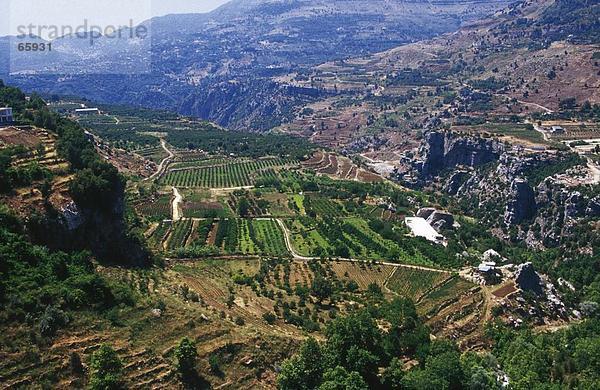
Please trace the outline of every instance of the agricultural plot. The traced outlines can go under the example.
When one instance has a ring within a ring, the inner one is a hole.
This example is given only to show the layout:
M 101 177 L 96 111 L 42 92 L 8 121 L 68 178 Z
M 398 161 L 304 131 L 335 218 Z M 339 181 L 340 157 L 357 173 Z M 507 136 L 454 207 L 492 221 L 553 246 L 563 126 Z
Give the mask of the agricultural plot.
M 292 195 L 291 200 L 295 210 L 297 211 L 299 215 L 306 215 L 306 210 L 304 204 L 305 197 L 302 195 L 294 194 L 296 195 Z
M 242 219 L 238 219 L 234 221 L 237 223 L 237 233 L 238 231 L 237 244 L 235 253 L 240 254 L 256 254 L 258 250 L 257 246 L 252 238 L 253 234 L 253 229 L 252 224 L 250 220 Z
M 207 159 L 206 157 L 202 158 L 200 156 L 194 157 L 190 156 L 186 156 L 183 161 L 178 161 L 171 164 L 170 167 L 171 170 L 175 170 L 189 168 L 198 168 L 214 166 L 225 165 L 228 163 L 228 160 L 224 158 L 219 158 Z
M 344 280 L 352 280 L 356 282 L 361 290 L 365 290 L 372 282 L 380 286 L 384 285 L 387 279 L 392 273 L 395 267 L 386 265 L 379 265 L 361 264 L 353 262 L 334 262 L 330 263 L 333 270 L 339 279 Z
M 328 219 L 332 217 L 337 218 L 346 216 L 343 206 L 339 203 L 323 197 L 315 196 L 307 196 L 304 201 L 304 206 L 306 209 L 308 214 L 319 216 L 324 219 Z
M 148 238 L 148 242 L 151 247 L 157 250 L 162 250 L 163 248 L 162 244 L 166 239 L 170 231 L 172 225 L 171 221 L 163 221 L 154 231 L 152 235 Z
M 415 265 L 436 266 L 433 262 L 414 247 L 406 246 L 404 242 L 397 242 L 384 238 L 379 234 L 371 229 L 366 221 L 357 217 L 338 219 L 328 219 L 318 220 L 305 217 L 286 221 L 291 234 L 292 244 L 297 252 L 302 255 L 315 257 L 326 256 L 367 260 L 383 260 Z M 413 238 L 404 238 L 409 241 Z
M 151 219 L 167 219 L 171 218 L 172 211 L 171 202 L 171 195 L 164 194 L 154 199 L 143 201 L 134 206 L 138 213 Z
M 214 240 L 214 246 L 221 250 L 224 254 L 255 255 L 261 254 L 267 256 L 285 256 L 288 254 L 284 239 L 283 233 L 277 223 L 272 220 L 230 219 L 225 219 L 218 222 L 216 229 Z M 210 235 L 216 222 L 212 220 L 203 220 L 198 222 L 196 227 L 191 232 L 191 236 L 188 241 L 193 246 L 198 246 L 211 245 L 210 240 Z M 178 247 L 172 240 L 178 234 L 177 243 L 186 240 L 181 237 L 190 237 L 184 233 L 174 230 L 169 241 L 169 249 Z M 188 232 L 187 225 L 181 229 Z
M 289 217 L 294 215 L 295 211 L 293 206 L 290 202 L 288 195 L 275 192 L 267 192 L 262 194 L 262 199 L 269 203 L 266 210 L 269 215 L 275 217 Z
M 163 148 L 159 146 L 154 147 L 150 147 L 139 149 L 134 152 L 139 155 L 148 160 L 152 161 L 157 164 L 158 164 L 168 155 Z
M 220 221 L 217 228 L 215 235 L 214 242 L 214 246 L 223 250 L 227 253 L 235 253 L 237 248 L 238 238 L 238 225 L 236 219 L 226 219 Z
M 385 239 L 369 228 L 368 224 L 364 220 L 357 218 L 352 218 L 346 220 L 342 227 L 344 234 L 352 240 L 352 242 L 360 244 L 364 249 L 354 255 L 361 255 L 367 258 L 389 258 L 393 257 L 392 253 L 399 253 L 399 249 L 395 243 Z
M 207 219 L 201 220 L 195 222 L 193 226 L 191 234 L 188 241 L 191 246 L 197 246 L 199 247 L 207 245 L 209 235 L 215 224 L 215 221 L 212 219 Z
M 404 267 L 398 267 L 393 273 L 386 286 L 391 290 L 401 295 L 415 300 L 419 299 L 430 290 L 449 278 L 451 275 L 447 273 L 408 268 Z
M 468 291 L 476 285 L 464 279 L 463 279 L 456 276 L 451 278 L 448 282 L 443 284 L 427 294 L 421 299 L 418 308 L 421 313 L 428 313 L 437 311 L 446 302 L 456 301 L 460 296 Z
M 220 202 L 216 201 L 189 201 L 186 199 L 181 206 L 184 216 L 190 218 L 222 218 L 231 216 L 231 212 L 225 205 Z
M 255 193 L 244 191 L 234 191 L 230 196 L 228 203 L 230 208 L 233 210 L 237 210 L 241 217 L 260 217 L 267 216 L 269 211 L 269 202 L 261 197 L 257 197 Z M 240 208 L 242 202 L 244 203 L 244 212 Z
M 167 243 L 167 250 L 173 250 L 185 247 L 186 242 L 188 238 L 192 231 L 192 227 L 193 223 L 191 219 L 187 219 L 175 223 L 173 227 L 172 231 L 168 238 Z
M 304 256 L 327 256 L 332 249 L 329 243 L 309 221 L 305 219 L 293 219 L 286 222 L 291 234 L 292 245 L 298 253 Z
M 247 161 L 236 161 L 225 164 L 202 167 L 187 168 L 179 170 L 169 170 L 164 179 L 164 184 L 172 185 L 178 187 L 186 187 L 191 188 L 195 187 L 212 188 L 225 188 L 253 186 L 260 172 L 265 170 L 284 166 L 291 162 L 280 158 L 272 158 Z
M 276 169 L 272 168 L 266 168 L 266 169 L 259 171 L 256 176 L 256 181 L 259 183 L 273 183 L 279 180 L 279 176 Z
M 260 252 L 265 255 L 276 256 L 286 256 L 288 253 L 282 230 L 275 220 L 252 220 L 250 225 L 251 231 L 251 238 L 256 244 L 260 248 Z

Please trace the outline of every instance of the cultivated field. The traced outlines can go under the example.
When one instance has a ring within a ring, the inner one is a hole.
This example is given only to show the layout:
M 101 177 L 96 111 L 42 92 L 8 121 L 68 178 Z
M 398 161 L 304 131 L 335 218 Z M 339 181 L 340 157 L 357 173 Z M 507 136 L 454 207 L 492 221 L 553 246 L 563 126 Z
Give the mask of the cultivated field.
M 263 177 L 267 178 L 276 176 L 275 170 L 268 168 L 281 168 L 293 162 L 278 158 L 269 158 L 271 159 L 247 160 L 236 160 L 206 165 L 205 161 L 200 161 L 199 166 L 194 162 L 190 162 L 182 163 L 190 166 L 184 168 L 170 169 L 163 179 L 163 183 L 169 185 L 186 188 L 196 187 L 209 188 L 224 188 L 245 187 L 254 185 L 257 179 Z

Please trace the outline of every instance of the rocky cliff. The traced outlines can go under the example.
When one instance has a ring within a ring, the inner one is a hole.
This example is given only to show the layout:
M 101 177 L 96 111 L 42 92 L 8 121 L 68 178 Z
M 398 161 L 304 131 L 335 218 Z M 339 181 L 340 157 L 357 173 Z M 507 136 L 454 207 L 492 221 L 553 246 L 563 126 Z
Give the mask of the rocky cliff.
M 42 244 L 53 250 L 72 251 L 79 251 L 84 250 L 92 252 L 96 258 L 105 263 L 133 266 L 147 266 L 151 259 L 151 255 L 141 240 L 132 233 L 125 217 L 125 205 L 123 196 L 119 198 L 109 210 L 104 210 L 87 208 L 72 202 L 67 205 L 61 210 L 49 208 L 45 215 L 37 214 L 30 216 L 27 222 L 27 229 L 32 240 L 37 243 Z
M 512 181 L 508 194 L 506 207 L 504 215 L 504 223 L 508 226 L 517 225 L 535 216 L 537 208 L 534 191 L 526 180 L 518 178 Z
M 419 169 L 421 175 L 426 176 L 435 175 L 448 168 L 455 168 L 459 166 L 476 167 L 498 160 L 505 148 L 503 143 L 492 140 L 476 137 L 469 137 L 459 136 L 449 132 L 431 131 L 425 135 L 425 139 L 419 151 L 421 158 Z
M 556 152 L 539 152 L 531 153 L 493 140 L 455 134 L 450 132 L 432 131 L 425 135 L 412 170 L 404 175 L 413 178 L 418 187 L 431 186 L 453 196 L 464 212 L 477 218 L 485 225 L 503 232 L 503 238 L 524 241 L 531 247 L 554 247 L 560 244 L 562 238 L 572 235 L 576 226 L 582 221 L 597 218 L 600 214 L 600 194 L 597 186 L 585 189 L 567 184 L 556 175 L 566 162 L 574 159 L 571 154 Z

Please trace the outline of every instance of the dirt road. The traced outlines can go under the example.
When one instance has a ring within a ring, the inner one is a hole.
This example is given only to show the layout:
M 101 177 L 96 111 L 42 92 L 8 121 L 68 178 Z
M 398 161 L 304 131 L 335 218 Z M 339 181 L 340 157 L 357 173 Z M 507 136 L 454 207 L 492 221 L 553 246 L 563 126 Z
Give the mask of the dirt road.
M 153 179 L 162 174 L 166 166 L 174 156 L 174 153 L 170 150 L 168 149 L 166 141 L 163 139 L 160 140 L 161 144 L 161 147 L 167 152 L 168 156 L 162 160 L 157 168 L 156 172 L 144 180 L 144 181 L 148 181 Z
M 181 220 L 182 216 L 180 212 L 179 204 L 182 202 L 182 197 L 177 188 L 173 187 L 173 191 L 174 197 L 172 204 L 172 218 L 173 222 L 177 222 L 177 221 Z
M 592 183 L 587 183 L 590 184 L 600 184 L 600 169 L 589 157 L 588 160 L 588 168 L 589 168 L 592 175 L 593 179 Z

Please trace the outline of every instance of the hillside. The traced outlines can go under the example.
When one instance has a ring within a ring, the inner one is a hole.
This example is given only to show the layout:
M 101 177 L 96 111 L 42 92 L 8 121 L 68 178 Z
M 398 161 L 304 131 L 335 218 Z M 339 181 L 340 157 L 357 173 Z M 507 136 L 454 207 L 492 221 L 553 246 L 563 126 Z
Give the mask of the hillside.
M 509 1 L 377 1 L 373 2 L 341 1 L 328 2 L 312 0 L 308 1 L 281 1 L 233 2 L 205 15 L 174 15 L 153 19 L 150 24 L 152 35 L 151 61 L 152 67 L 150 74 L 140 74 L 151 60 L 145 52 L 135 49 L 130 55 L 134 58 L 128 65 L 119 54 L 123 40 L 101 40 L 77 58 L 79 39 L 59 39 L 54 43 L 55 51 L 49 55 L 31 57 L 37 62 L 21 64 L 20 72 L 27 75 L 10 78 L 11 82 L 25 88 L 44 92 L 83 96 L 99 102 L 132 104 L 172 110 L 214 121 L 224 126 L 239 129 L 266 130 L 292 117 L 293 106 L 311 101 L 323 92 L 313 88 L 291 88 L 273 81 L 273 77 L 293 71 L 303 72 L 312 66 L 331 60 L 369 54 L 455 30 L 464 22 L 483 16 L 505 5 Z M 88 58 L 94 58 L 96 75 L 86 75 Z M 53 73 L 66 73 L 67 77 L 48 76 L 49 69 Z M 124 71 L 129 67 L 125 75 L 101 75 Z
M 600 89 L 599 8 L 596 1 L 378 0 L 235 0 L 206 15 L 168 15 L 152 20 L 153 51 L 123 56 L 124 46 L 102 40 L 93 67 L 81 55 L 82 43 L 70 37 L 56 41 L 57 52 L 25 65 L 56 67 L 69 74 L 55 76 L 34 72 L 9 77 L 31 91 L 25 92 L 0 80 L 0 108 L 0 115 L 0 265 L 0 389 L 225 389 L 332 390 L 593 389 L 600 388 Z M 122 60 L 143 63 L 151 53 L 156 68 L 149 74 L 113 75 L 70 73 L 74 69 L 106 71 Z
M 534 249 L 497 237 L 483 214 L 434 189 L 408 190 L 376 174 L 362 163 L 285 134 L 262 135 L 228 131 L 174 114 L 104 105 L 102 114 L 68 119 L 52 112 L 70 113 L 79 103 L 59 100 L 47 105 L 34 95 L 28 101 L 18 89 L 2 87 L 0 102 L 17 108 L 17 126 L 0 128 L 3 193 L 0 211 L 0 325 L 3 329 L 0 376 L 3 387 L 102 388 L 119 385 L 128 388 L 232 387 L 293 388 L 299 383 L 359 383 L 361 389 L 401 386 L 405 388 L 470 388 L 483 381 L 491 387 L 507 375 L 518 387 L 534 383 L 590 383 L 598 379 L 585 358 L 559 376 L 547 374 L 588 352 L 588 337 L 595 341 L 597 286 L 595 276 L 584 270 L 595 266 L 598 237 L 590 227 L 595 221 L 578 213 L 584 206 L 573 204 L 569 217 L 579 226 L 577 240 L 560 243 L 562 252 Z M 154 263 L 135 262 L 132 240 L 120 247 L 118 236 L 107 236 L 107 213 L 123 218 L 129 234 L 153 252 Z M 448 168 L 466 155 L 461 148 L 481 146 L 489 141 L 465 141 L 448 136 L 447 155 L 435 156 L 436 146 L 422 149 L 431 172 L 438 161 Z M 403 218 L 426 215 L 445 240 L 433 242 L 411 234 Z M 38 221 L 57 220 L 76 229 L 79 218 L 90 215 L 94 236 L 78 229 L 72 238 L 54 225 L 40 225 Z M 535 344 L 541 357 L 534 372 L 512 357 L 526 355 Z M 493 260 L 500 266 L 491 274 L 480 273 L 478 263 Z M 128 169 L 142 159 L 156 172 Z M 109 163 L 128 175 L 124 194 L 123 179 Z M 533 178 L 550 174 L 546 169 L 529 174 Z M 578 347 L 574 350 L 563 345 L 565 337 Z M 592 203 L 586 192 L 575 201 Z M 524 325 L 543 333 L 518 330 Z M 113 252 L 99 251 L 98 241 Z M 542 332 L 547 329 L 559 329 L 554 335 Z M 561 253 L 572 261 L 559 261 Z
M 561 120 L 568 126 L 568 112 L 589 109 L 591 114 L 574 114 L 591 131 L 581 133 L 592 135 L 594 131 L 592 106 L 600 103 L 598 75 L 600 68 L 596 59 L 598 51 L 593 34 L 598 30 L 592 20 L 582 34 L 577 35 L 572 21 L 579 13 L 597 13 L 597 6 L 584 2 L 569 5 L 564 18 L 554 18 L 564 4 L 541 0 L 516 3 L 489 18 L 471 23 L 456 32 L 428 40 L 402 46 L 370 56 L 320 64 L 308 75 L 294 72 L 277 78 L 280 83 L 300 88 L 311 86 L 329 92 L 328 96 L 299 108 L 295 119 L 281 128 L 285 131 L 302 134 L 325 145 L 340 143 L 349 150 L 382 149 L 382 160 L 393 160 L 391 153 L 416 146 L 403 133 L 435 126 L 444 126 L 510 122 L 523 122 L 531 114 L 553 114 L 545 117 L 546 121 Z

